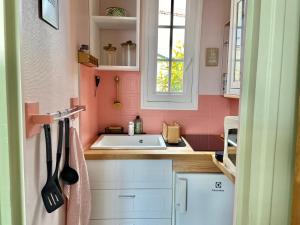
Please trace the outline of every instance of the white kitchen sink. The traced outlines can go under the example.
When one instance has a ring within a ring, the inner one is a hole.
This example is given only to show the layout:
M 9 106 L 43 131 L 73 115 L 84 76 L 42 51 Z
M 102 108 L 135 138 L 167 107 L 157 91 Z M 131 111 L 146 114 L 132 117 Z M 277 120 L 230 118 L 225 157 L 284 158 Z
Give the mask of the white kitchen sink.
M 100 149 L 121 150 L 127 150 L 131 149 L 136 150 L 162 150 L 166 149 L 166 145 L 161 135 L 136 135 L 132 136 L 126 135 L 101 135 L 97 140 L 90 148 L 95 150 Z

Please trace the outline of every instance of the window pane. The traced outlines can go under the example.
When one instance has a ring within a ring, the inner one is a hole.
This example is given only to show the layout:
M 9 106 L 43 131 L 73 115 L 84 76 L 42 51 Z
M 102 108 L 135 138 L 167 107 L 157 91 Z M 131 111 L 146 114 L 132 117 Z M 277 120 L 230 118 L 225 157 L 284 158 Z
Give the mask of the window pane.
M 159 25 L 170 25 L 171 17 L 171 0 L 159 0 Z
M 235 64 L 234 77 L 234 81 L 240 81 L 240 61 L 236 61 Z
M 237 46 L 241 46 L 242 36 L 242 29 L 241 28 L 237 28 L 236 31 L 236 44 Z
M 171 76 L 171 92 L 183 92 L 183 78 L 184 62 L 177 61 L 173 61 L 172 63 Z
M 158 52 L 157 59 L 160 60 L 167 60 L 169 59 L 170 39 L 170 29 L 166 28 L 158 28 Z
M 240 47 L 236 47 L 235 52 L 235 60 L 240 61 L 241 59 L 241 48 Z
M 242 27 L 243 23 L 243 4 L 242 0 L 241 0 L 238 2 L 237 9 L 237 25 L 238 27 Z
M 169 90 L 169 62 L 167 61 L 158 61 L 157 64 L 157 72 L 156 87 L 156 91 L 159 92 L 168 92 Z
M 175 0 L 174 3 L 174 25 L 177 26 L 185 26 L 186 7 L 186 0 Z
M 172 54 L 172 58 L 175 59 L 184 59 L 184 45 L 185 29 L 174 29 L 173 32 L 173 41 Z

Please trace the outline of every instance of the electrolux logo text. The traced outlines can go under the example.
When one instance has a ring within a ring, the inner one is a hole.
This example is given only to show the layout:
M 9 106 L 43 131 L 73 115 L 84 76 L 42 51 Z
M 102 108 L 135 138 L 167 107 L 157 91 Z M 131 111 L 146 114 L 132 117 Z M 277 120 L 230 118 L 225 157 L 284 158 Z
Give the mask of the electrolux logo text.
M 222 187 L 222 182 L 215 182 L 215 187 L 213 188 L 212 189 L 213 192 L 224 192 L 224 189 Z

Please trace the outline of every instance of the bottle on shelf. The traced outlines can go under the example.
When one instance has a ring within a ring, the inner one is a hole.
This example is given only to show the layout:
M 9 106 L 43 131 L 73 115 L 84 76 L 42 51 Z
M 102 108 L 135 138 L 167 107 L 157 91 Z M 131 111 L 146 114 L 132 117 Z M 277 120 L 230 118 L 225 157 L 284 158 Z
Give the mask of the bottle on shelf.
M 143 132 L 143 123 L 141 118 L 139 117 L 141 116 L 136 116 L 136 117 L 134 121 L 134 133 L 137 134 L 142 134 Z

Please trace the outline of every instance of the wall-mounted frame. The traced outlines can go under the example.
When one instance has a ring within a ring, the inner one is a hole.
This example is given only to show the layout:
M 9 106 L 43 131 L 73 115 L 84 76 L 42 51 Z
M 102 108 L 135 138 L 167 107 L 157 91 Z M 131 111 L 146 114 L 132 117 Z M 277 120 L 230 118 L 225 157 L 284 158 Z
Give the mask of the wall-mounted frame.
M 59 4 L 58 0 L 39 0 L 40 16 L 40 18 L 53 27 L 58 30 L 59 28 Z
M 219 63 L 219 49 L 217 48 L 207 48 L 206 51 L 206 58 L 205 65 L 208 67 L 217 67 Z

